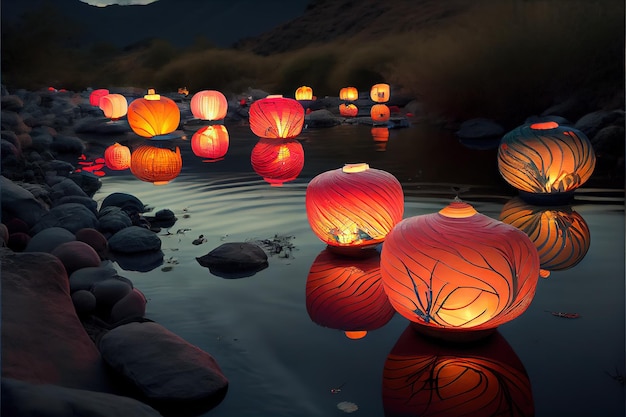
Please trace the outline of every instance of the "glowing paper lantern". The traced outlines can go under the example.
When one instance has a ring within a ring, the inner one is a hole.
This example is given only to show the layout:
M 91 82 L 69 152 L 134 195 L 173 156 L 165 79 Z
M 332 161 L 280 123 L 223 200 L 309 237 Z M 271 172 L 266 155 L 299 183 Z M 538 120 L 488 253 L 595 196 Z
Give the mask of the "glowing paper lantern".
M 104 155 L 105 164 L 109 169 L 116 170 L 124 170 L 130 167 L 131 158 L 131 154 L 130 149 L 126 146 L 122 145 L 118 143 L 115 143 L 106 148 Z
M 390 95 L 390 85 L 383 83 L 379 83 L 381 84 L 376 84 L 372 86 L 370 92 L 370 96 L 371 100 L 377 103 L 384 103 L 389 101 Z
M 443 344 L 428 339 L 420 335 L 410 326 L 405 329 L 387 357 L 383 368 L 382 395 L 384 413 L 385 417 L 469 417 L 515 416 L 520 417 L 531 417 L 535 415 L 532 387 L 527 373 L 520 359 L 501 334 L 496 332 L 481 344 L 461 345 Z
M 190 104 L 191 111 L 194 117 L 198 119 L 211 121 L 222 120 L 227 116 L 228 104 L 226 97 L 221 92 L 213 90 L 203 90 L 193 94 Z
M 500 215 L 500 220 L 517 228 L 527 234 L 536 247 L 538 251 L 541 268 L 548 271 L 565 270 L 575 266 L 584 258 L 590 248 L 590 230 L 583 217 L 569 206 L 553 207 L 548 208 L 535 206 L 526 203 L 520 198 L 513 198 L 504 205 Z
M 128 107 L 127 119 L 131 128 L 137 135 L 148 138 L 155 139 L 160 139 L 159 136 L 164 136 L 175 131 L 180 123 L 180 110 L 173 100 L 155 93 L 155 89 L 149 89 L 148 94 L 141 98 L 133 100 Z
M 339 107 L 339 111 L 341 116 L 348 117 L 356 117 L 358 114 L 358 108 L 353 104 L 340 104 Z
M 261 138 L 270 138 L 290 139 L 295 137 L 301 133 L 304 123 L 305 112 L 301 104 L 297 100 L 281 97 L 283 96 L 270 96 L 253 102 L 250 107 L 249 114 L 249 121 L 252 132 L 257 136 Z
M 93 107 L 98 107 L 100 102 L 101 97 L 105 96 L 105 95 L 109 94 L 109 90 L 107 89 L 95 89 L 90 93 L 89 100 L 90 105 L 95 106 Z
M 326 248 L 317 256 L 310 269 L 306 284 L 306 305 L 307 311 L 312 321 L 321 326 L 345 331 L 348 338 L 362 338 L 370 331 L 380 328 L 390 321 L 395 313 L 383 289 L 380 274 L 380 256 L 378 255 L 362 259 L 339 257 Z
M 99 107 L 103 112 L 105 117 L 115 120 L 125 116 L 127 113 L 128 107 L 128 103 L 126 97 L 120 94 L 108 94 L 101 97 L 99 103 Z
M 387 143 L 389 139 L 389 128 L 385 127 L 378 127 L 376 126 L 371 128 L 371 134 L 373 139 L 377 146 L 376 151 L 385 151 Z
M 251 151 L 251 163 L 254 171 L 272 186 L 281 186 L 286 182 L 294 181 L 304 168 L 304 150 L 300 142 L 294 139 L 278 141 L 274 140 L 260 139 Z
M 296 90 L 295 95 L 295 99 L 298 100 L 311 100 L 313 99 L 313 95 L 312 88 L 307 86 L 301 86 Z
M 540 123 L 523 125 L 506 134 L 502 139 L 498 148 L 498 167 L 501 175 L 508 183 L 520 191 L 520 195 L 534 203 L 539 203 L 543 200 L 553 203 L 570 199 L 574 191 L 588 180 L 592 174 L 595 167 L 596 159 L 591 143 L 581 131 L 568 127 L 560 126 L 555 122 Z
M 201 158 L 207 158 L 202 162 L 215 162 L 223 159 L 229 148 L 229 134 L 226 127 L 223 125 L 211 125 L 200 128 L 192 137 L 191 142 L 192 153 Z
M 353 87 L 349 86 L 351 87 L 345 87 L 340 89 L 339 98 L 342 100 L 349 101 L 353 101 L 358 99 L 358 94 L 359 96 L 358 89 L 357 91 L 356 87 Z
M 370 168 L 366 163 L 346 164 L 343 168 L 325 172 L 312 179 L 307 188 L 305 198 L 307 217 L 312 230 L 320 239 L 332 248 L 355 249 L 374 246 L 382 242 L 390 231 L 402 218 L 404 211 L 404 195 L 400 182 L 391 174 L 381 170 Z
M 182 168 L 182 158 L 178 147 L 173 151 L 169 149 L 146 145 L 142 145 L 133 151 L 131 155 L 131 172 L 140 180 L 153 183 L 156 185 L 162 185 L 166 184 L 178 176 Z
M 371 117 L 374 123 L 382 123 L 388 121 L 390 118 L 390 110 L 388 106 L 384 104 L 376 104 L 371 107 L 370 114 Z
M 500 325 L 514 319 L 524 312 L 533 299 L 539 275 L 539 259 L 537 250 L 526 234 L 512 226 L 478 213 L 472 206 L 457 199 L 439 212 L 407 218 L 396 225 L 387 237 L 382 249 L 381 266 L 383 284 L 393 306 L 401 315 L 413 322 L 417 330 L 444 339 L 468 340 L 482 337 L 496 329 Z

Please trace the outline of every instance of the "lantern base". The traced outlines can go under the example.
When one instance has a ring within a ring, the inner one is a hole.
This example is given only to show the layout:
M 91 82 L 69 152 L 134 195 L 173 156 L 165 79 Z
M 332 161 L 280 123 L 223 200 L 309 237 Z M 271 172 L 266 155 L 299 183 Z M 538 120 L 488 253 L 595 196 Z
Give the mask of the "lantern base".
M 358 258 L 362 259 L 380 255 L 379 244 L 375 244 L 377 245 L 372 245 L 355 247 L 335 246 L 327 245 L 327 249 L 334 254 L 340 256 L 345 257 Z
M 574 198 L 574 191 L 565 192 L 549 193 L 532 193 L 520 190 L 519 193 L 520 198 L 526 202 L 533 205 L 550 206 L 554 206 L 567 205 L 571 203 Z
M 429 326 L 425 326 L 415 322 L 411 322 L 412 328 L 417 332 L 422 335 L 432 339 L 436 339 L 442 341 L 457 343 L 469 343 L 479 341 L 487 338 L 496 332 L 497 328 L 486 329 L 482 330 L 460 329 L 438 328 L 434 328 Z

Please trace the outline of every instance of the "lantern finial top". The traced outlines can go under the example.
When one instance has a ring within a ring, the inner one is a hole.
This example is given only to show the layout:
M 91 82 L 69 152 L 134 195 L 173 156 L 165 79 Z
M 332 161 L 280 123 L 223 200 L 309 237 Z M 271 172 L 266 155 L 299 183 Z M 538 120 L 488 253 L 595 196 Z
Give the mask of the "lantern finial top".
M 345 164 L 342 170 L 345 173 L 354 173 L 361 172 L 365 171 L 369 169 L 369 165 L 366 163 L 356 163 L 352 164 Z
M 530 128 L 534 130 L 547 130 L 556 128 L 560 127 L 558 123 L 553 121 L 549 121 L 545 122 L 540 122 L 531 124 Z
M 470 217 L 478 213 L 470 204 L 469 204 L 455 197 L 455 200 L 447 206 L 439 211 L 439 215 L 440 214 L 446 217 L 453 218 L 465 218 Z
M 149 89 L 148 89 L 147 93 L 144 97 L 144 99 L 149 100 L 160 100 L 160 95 L 158 94 L 156 94 L 155 89 L 151 88 Z

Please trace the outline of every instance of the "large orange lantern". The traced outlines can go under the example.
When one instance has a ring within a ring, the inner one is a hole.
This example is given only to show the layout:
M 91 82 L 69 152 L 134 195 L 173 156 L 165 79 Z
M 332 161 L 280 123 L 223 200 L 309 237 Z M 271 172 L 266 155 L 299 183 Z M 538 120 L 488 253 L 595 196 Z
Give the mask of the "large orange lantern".
M 249 121 L 252 132 L 257 136 L 261 138 L 269 138 L 290 139 L 295 137 L 301 133 L 304 123 L 305 112 L 303 106 L 296 100 L 279 96 L 270 96 L 253 102 L 250 107 L 249 112 Z
M 389 84 L 381 83 L 372 86 L 370 92 L 370 96 L 371 100 L 377 103 L 384 103 L 389 101 L 390 95 L 390 88 Z
M 229 148 L 229 134 L 227 128 L 223 125 L 212 125 L 202 127 L 193 134 L 191 141 L 192 152 L 197 156 L 201 158 L 205 158 L 202 162 L 216 162 L 222 160 Z
M 548 207 L 530 205 L 517 197 L 510 200 L 504 205 L 500 214 L 500 220 L 517 228 L 527 234 L 536 247 L 538 251 L 541 268 L 547 271 L 565 270 L 574 267 L 584 258 L 590 247 L 590 230 L 584 218 L 569 206 Z
M 540 203 L 544 201 L 550 204 L 568 201 L 573 196 L 573 192 L 590 178 L 595 167 L 596 159 L 591 143 L 581 131 L 570 127 L 560 126 L 555 121 L 523 125 L 506 134 L 501 140 L 498 150 L 498 168 L 503 178 L 511 185 L 520 191 L 520 195 L 532 203 Z
M 296 90 L 295 95 L 295 99 L 298 100 L 311 100 L 313 99 L 313 95 L 312 88 L 308 86 L 301 86 Z
M 304 150 L 300 142 L 294 139 L 275 141 L 277 140 L 260 139 L 251 151 L 251 163 L 253 170 L 272 186 L 281 186 L 285 183 L 295 180 L 301 172 L 304 166 Z
M 148 138 L 155 139 L 160 139 L 175 131 L 178 127 L 180 122 L 180 110 L 173 100 L 155 93 L 155 89 L 149 89 L 147 94 L 142 98 L 135 99 L 129 104 L 127 118 L 129 124 L 131 128 L 137 135 Z
M 533 417 L 535 413 L 531 382 L 520 358 L 498 331 L 481 344 L 458 345 L 438 343 L 422 336 L 408 326 L 396 342 L 385 361 L 382 377 L 382 398 L 385 417 L 485 417 L 502 416 Z
M 537 250 L 526 234 L 512 226 L 479 213 L 469 204 L 456 200 L 439 212 L 407 218 L 398 223 L 389 234 L 383 246 L 381 256 L 381 269 L 384 288 L 395 310 L 412 322 L 418 330 L 436 337 L 453 340 L 467 340 L 480 338 L 492 332 L 500 325 L 516 318 L 526 310 L 534 296 L 540 270 Z
M 359 95 L 357 88 L 352 86 L 348 87 L 340 88 L 339 97 L 341 100 L 350 101 L 354 101 L 358 99 L 358 95 Z
M 122 117 L 126 116 L 128 108 L 128 103 L 126 97 L 120 94 L 108 94 L 101 97 L 99 103 L 99 107 L 103 112 L 105 117 L 116 120 Z
M 131 163 L 130 168 L 134 176 L 143 181 L 150 182 L 156 185 L 162 185 L 166 184 L 178 176 L 182 168 L 182 158 L 178 147 L 173 151 L 169 149 L 154 146 L 142 145 L 133 151 L 131 155 Z
M 325 248 L 315 259 L 308 274 L 306 285 L 306 305 L 307 311 L 312 321 L 321 326 L 344 331 L 348 338 L 361 338 L 371 331 L 382 327 L 389 322 L 395 313 L 383 289 L 380 274 L 380 255 L 361 259 L 340 257 Z
M 90 93 L 89 97 L 89 101 L 90 105 L 95 107 L 99 107 L 100 99 L 104 96 L 110 93 L 108 89 L 95 89 Z
M 382 123 L 387 122 L 390 118 L 390 110 L 388 106 L 384 104 L 375 104 L 371 107 L 370 114 L 371 118 L 374 123 Z
M 339 111 L 341 116 L 346 117 L 356 117 L 358 114 L 358 108 L 353 104 L 340 104 L 339 107 Z
M 130 168 L 131 156 L 130 149 L 126 146 L 122 145 L 118 143 L 114 143 L 105 149 L 104 156 L 105 164 L 109 169 L 116 170 L 124 170 Z
M 190 109 L 194 117 L 198 119 L 210 121 L 222 120 L 226 117 L 228 109 L 228 103 L 226 98 L 223 93 L 215 90 L 203 90 L 193 94 L 190 104 Z
M 385 171 L 371 168 L 366 163 L 346 164 L 343 168 L 325 172 L 312 179 L 307 187 L 305 198 L 307 217 L 312 230 L 317 236 L 331 248 L 351 250 L 370 247 L 381 243 L 394 226 L 401 220 L 404 212 L 404 196 L 401 184 L 393 175 Z

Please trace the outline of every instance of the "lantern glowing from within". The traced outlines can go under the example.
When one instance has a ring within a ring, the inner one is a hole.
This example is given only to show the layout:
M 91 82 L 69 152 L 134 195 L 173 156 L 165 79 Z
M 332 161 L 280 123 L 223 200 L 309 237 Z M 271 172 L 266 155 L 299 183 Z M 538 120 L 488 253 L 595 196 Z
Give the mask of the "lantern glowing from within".
M 108 94 L 101 97 L 99 103 L 99 107 L 103 112 L 105 117 L 115 120 L 125 116 L 127 113 L 128 107 L 128 103 L 126 97 L 120 94 Z
M 517 228 L 527 234 L 536 247 L 538 251 L 541 268 L 549 271 L 564 270 L 574 267 L 584 258 L 590 248 L 590 230 L 583 217 L 568 206 L 554 207 L 548 208 L 529 205 L 520 198 L 513 198 L 504 205 L 500 215 L 500 220 Z
M 383 289 L 380 277 L 380 255 L 374 256 L 362 259 L 339 257 L 326 248 L 315 258 L 308 275 L 306 285 L 306 305 L 307 311 L 312 321 L 321 326 L 345 331 L 347 337 L 352 338 L 364 337 L 368 331 L 377 329 L 389 322 L 395 313 Z
M 356 117 L 358 114 L 358 108 L 353 104 L 340 104 L 339 107 L 339 111 L 341 116 L 346 117 Z
M 358 91 L 355 87 L 349 86 L 351 87 L 345 87 L 340 89 L 339 96 L 340 100 L 350 101 L 354 101 L 358 99 L 358 95 L 359 95 Z
M 381 260 L 382 279 L 385 290 L 394 308 L 403 316 L 413 322 L 417 330 L 444 339 L 470 340 L 483 337 L 501 325 L 521 315 L 533 299 L 539 275 L 539 259 L 537 250 L 526 234 L 512 226 L 478 213 L 472 206 L 460 200 L 456 200 L 439 212 L 407 218 L 396 225 L 387 237 L 382 249 Z
M 155 185 L 162 185 L 166 184 L 178 176 L 182 168 L 182 158 L 178 147 L 173 151 L 169 149 L 146 145 L 142 145 L 133 151 L 131 155 L 131 163 L 130 168 L 134 176 L 143 181 L 151 182 Z
M 371 100 L 377 103 L 384 103 L 389 101 L 390 95 L 390 85 L 383 83 L 379 83 L 381 84 L 376 84 L 372 86 L 370 92 L 370 96 Z
M 104 156 L 105 164 L 109 169 L 116 170 L 124 170 L 130 168 L 131 156 L 130 149 L 126 146 L 122 145 L 118 143 L 114 143 L 105 149 Z
M 389 128 L 385 127 L 375 127 L 377 126 L 371 128 L 371 134 L 373 139 L 376 144 L 376 151 L 385 151 L 386 149 L 387 143 L 389 139 Z
M 148 94 L 141 98 L 135 99 L 129 104 L 127 118 L 129 124 L 131 128 L 137 135 L 148 138 L 155 139 L 159 139 L 159 136 L 164 136 L 175 131 L 178 127 L 180 122 L 180 110 L 173 100 L 155 93 L 155 89 L 149 89 Z
M 527 192 L 532 197 L 566 197 L 570 195 L 590 178 L 595 167 L 596 159 L 594 151 L 589 140 L 581 131 L 568 127 L 560 126 L 555 122 L 540 123 L 523 125 L 506 134 L 501 140 L 498 150 L 498 167 L 501 175 L 508 183 L 520 191 L 522 196 Z
M 275 141 L 277 140 L 260 139 L 251 151 L 251 163 L 253 170 L 272 186 L 281 186 L 286 182 L 294 181 L 304 168 L 304 150 L 300 142 L 294 139 Z
M 216 162 L 222 160 L 229 148 L 229 134 L 226 127 L 223 125 L 211 125 L 209 126 L 204 126 L 194 133 L 191 140 L 191 147 L 194 154 L 201 158 L 207 158 L 202 162 Z
M 400 182 L 391 174 L 381 170 L 370 168 L 366 163 L 346 164 L 343 168 L 325 172 L 312 179 L 307 187 L 305 198 L 307 217 L 312 230 L 320 239 L 332 248 L 359 248 L 372 246 L 381 243 L 393 227 L 402 219 L 404 211 L 404 195 Z
M 228 103 L 226 97 L 221 92 L 214 90 L 203 90 L 193 94 L 190 104 L 190 109 L 194 117 L 198 119 L 210 121 L 222 120 L 226 117 L 228 109 Z
M 459 346 L 439 343 L 419 335 L 409 325 L 398 339 L 385 361 L 382 376 L 382 400 L 385 417 L 443 417 L 483 417 L 502 416 L 533 417 L 535 413 L 531 382 L 521 360 L 500 333 L 496 332 L 483 343 Z
M 298 100 L 311 100 L 313 99 L 313 95 L 312 88 L 308 86 L 301 86 L 296 90 L 295 95 L 295 99 Z
M 390 119 L 390 110 L 388 106 L 384 104 L 376 104 L 371 107 L 370 114 L 373 122 L 378 123 L 384 123 Z
M 104 96 L 110 93 L 108 89 L 95 89 L 90 93 L 89 100 L 90 105 L 95 107 L 99 107 L 100 99 Z
M 290 139 L 295 137 L 301 133 L 304 123 L 305 112 L 303 107 L 297 100 L 281 97 L 283 96 L 270 96 L 253 102 L 250 107 L 249 114 L 249 121 L 252 132 L 257 136 L 261 138 L 269 138 Z

